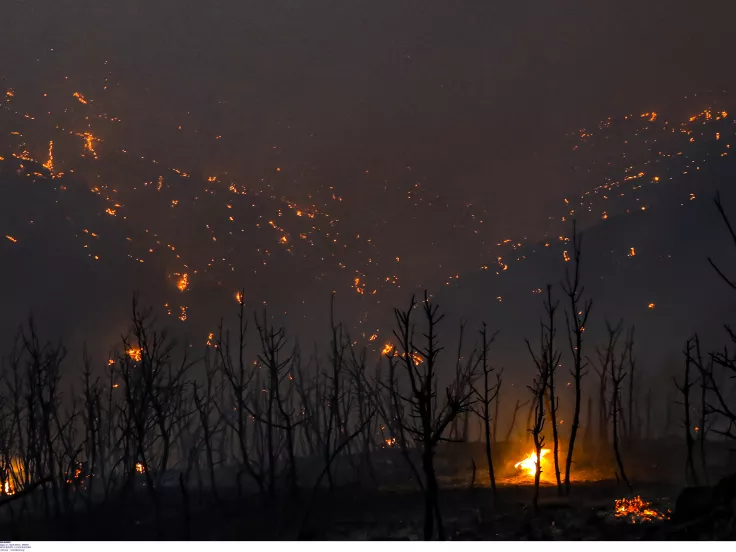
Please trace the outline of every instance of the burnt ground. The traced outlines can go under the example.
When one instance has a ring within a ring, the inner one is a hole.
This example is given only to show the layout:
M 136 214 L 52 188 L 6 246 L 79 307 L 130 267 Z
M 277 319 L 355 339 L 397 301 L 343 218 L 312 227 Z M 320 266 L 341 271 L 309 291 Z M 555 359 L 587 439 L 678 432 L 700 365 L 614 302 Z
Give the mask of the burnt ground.
M 20 500 L 13 504 L 12 515 L 8 504 L 0 512 L 0 540 L 291 540 L 302 539 L 329 540 L 402 540 L 422 538 L 423 496 L 397 453 L 375 456 L 374 467 L 380 478 L 365 477 L 359 482 L 344 482 L 333 489 L 322 488 L 317 492 L 305 485 L 294 498 L 284 489 L 279 489 L 280 498 L 268 501 L 249 491 L 238 498 L 229 474 L 224 473 L 216 496 L 193 480 L 185 497 L 177 483 L 178 475 L 158 489 L 159 523 L 148 490 L 140 485 L 122 502 L 118 493 L 90 506 L 83 493 L 77 494 L 75 511 L 56 517 L 24 511 Z M 666 447 L 656 446 L 637 463 L 633 475 L 633 492 L 608 468 L 587 469 L 591 480 L 574 481 L 570 497 L 560 497 L 554 485 L 542 485 L 538 513 L 531 509 L 533 486 L 512 468 L 518 453 L 498 457 L 498 501 L 493 501 L 482 459 L 469 450 L 438 457 L 438 471 L 441 488 L 440 504 L 448 538 L 456 540 L 675 540 L 736 538 L 733 519 L 715 523 L 675 524 L 671 519 L 634 523 L 628 518 L 617 518 L 613 513 L 616 498 L 640 496 L 660 512 L 675 511 L 675 502 L 685 483 L 671 473 L 682 472 Z M 467 459 L 474 458 L 477 468 L 474 478 Z M 42 512 L 38 495 L 27 501 L 37 500 L 35 512 Z
M 315 496 L 305 490 L 299 499 L 284 500 L 270 506 L 263 505 L 255 495 L 243 500 L 223 497 L 217 502 L 211 494 L 189 496 L 190 508 L 187 516 L 182 495 L 172 488 L 161 493 L 161 534 L 158 533 L 154 510 L 147 494 L 140 491 L 125 504 L 115 500 L 89 509 L 81 505 L 76 514 L 48 520 L 27 516 L 20 517 L 16 507 L 14 527 L 7 522 L 0 530 L 3 539 L 29 540 L 153 540 L 161 538 L 172 540 L 283 540 L 306 539 L 329 540 L 420 539 L 422 529 L 422 495 L 416 490 L 385 490 L 346 486 L 330 492 L 326 489 Z M 614 499 L 631 493 L 615 480 L 577 484 L 570 499 L 558 497 L 556 487 L 542 487 L 539 512 L 535 515 L 531 508 L 532 487 L 528 485 L 499 485 L 496 506 L 489 488 L 444 487 L 441 496 L 441 505 L 448 538 L 460 540 L 524 540 L 547 539 L 582 540 L 594 539 L 615 540 L 683 538 L 669 522 L 633 523 L 613 516 Z M 672 509 L 677 490 L 671 486 L 650 484 L 635 490 L 662 511 Z

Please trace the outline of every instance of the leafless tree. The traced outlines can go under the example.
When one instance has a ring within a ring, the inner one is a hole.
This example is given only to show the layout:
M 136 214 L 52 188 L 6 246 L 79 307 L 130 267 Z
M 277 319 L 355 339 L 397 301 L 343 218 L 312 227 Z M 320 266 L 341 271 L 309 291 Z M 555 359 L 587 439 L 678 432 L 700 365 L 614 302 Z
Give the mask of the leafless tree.
M 693 460 L 693 441 L 690 414 L 691 407 L 690 402 L 690 389 L 694 386 L 696 382 L 691 380 L 690 371 L 692 360 L 693 341 L 688 338 L 684 352 L 685 358 L 684 379 L 681 385 L 677 383 L 677 379 L 673 377 L 674 384 L 683 397 L 682 403 L 684 411 L 683 427 L 685 431 L 685 440 L 687 449 L 686 472 L 686 478 L 691 482 L 698 485 L 698 479 Z
M 494 502 L 497 498 L 496 485 L 491 446 L 491 427 L 496 418 L 491 413 L 491 404 L 497 398 L 501 384 L 501 373 L 495 374 L 497 379 L 495 383 L 490 379 L 496 370 L 490 363 L 488 357 L 490 349 L 498 332 L 488 335 L 487 326 L 484 321 L 480 333 L 482 342 L 481 353 L 482 387 L 480 391 L 474 385 L 472 388 L 477 400 L 476 404 L 473 409 L 477 416 L 482 420 L 483 424 L 485 451 L 490 483 Z
M 214 446 L 213 441 L 218 435 L 223 422 L 221 416 L 213 416 L 216 409 L 214 403 L 220 383 L 216 379 L 220 370 L 218 364 L 218 357 L 207 351 L 204 358 L 205 380 L 201 396 L 196 382 L 192 382 L 192 395 L 199 418 L 200 425 L 202 432 L 202 440 L 205 450 L 206 463 L 209 475 L 211 489 L 215 499 L 219 500 L 215 476 Z M 184 479 L 180 482 L 184 485 Z M 184 486 L 183 492 L 187 491 Z
M 560 362 L 561 354 L 555 346 L 556 332 L 556 312 L 559 305 L 559 301 L 552 302 L 552 285 L 547 285 L 547 292 L 544 304 L 547 320 L 541 324 L 540 352 L 539 357 L 534 353 L 528 340 L 527 347 L 537 367 L 537 381 L 532 387 L 533 393 L 541 390 L 543 401 L 546 396 L 548 400 L 547 412 L 552 426 L 555 475 L 559 493 L 562 494 L 562 485 L 559 458 L 559 438 L 557 424 L 557 414 L 559 407 L 559 399 L 556 394 L 555 374 Z M 541 471 L 541 447 L 538 456 L 537 471 Z M 538 418 L 540 411 L 544 416 L 544 404 L 540 410 L 539 404 L 535 413 Z M 536 446 L 538 437 L 533 434 Z M 534 429 L 540 424 L 535 423 Z M 544 382 L 540 379 L 544 375 Z M 535 481 L 535 487 L 539 483 Z
M 573 271 L 566 267 L 565 282 L 561 285 L 568 299 L 568 308 L 565 313 L 568 341 L 573 361 L 573 366 L 571 371 L 575 384 L 575 401 L 565 466 L 565 492 L 569 495 L 571 482 L 570 477 L 576 439 L 580 424 L 580 417 L 582 394 L 582 381 L 587 372 L 586 368 L 588 364 L 583 353 L 583 335 L 593 304 L 591 299 L 583 300 L 584 287 L 581 282 L 582 237 L 577 231 L 576 221 L 573 221 L 573 235 L 572 239 L 573 253 L 572 257 L 573 265 Z
M 401 419 L 399 423 L 421 449 L 425 504 L 424 521 L 424 537 L 426 541 L 434 537 L 436 521 L 438 539 L 442 540 L 446 537 L 439 506 L 439 491 L 434 464 L 434 458 L 438 442 L 445 440 L 444 433 L 454 419 L 473 404 L 472 383 L 477 362 L 471 353 L 470 359 L 455 376 L 454 381 L 445 387 L 444 400 L 440 402 L 438 394 L 438 358 L 443 348 L 439 344 L 437 326 L 444 316 L 438 313 L 439 307 L 433 304 L 426 293 L 422 304 L 426 325 L 422 347 L 416 344 L 414 334 L 413 310 L 418 306 L 413 296 L 407 310 L 394 309 L 397 327 L 394 331 L 398 344 L 397 348 L 389 353 L 390 372 L 394 372 L 394 368 L 399 364 L 403 365 L 404 373 L 409 383 L 408 393 L 403 394 L 398 383 L 393 381 L 394 393 L 401 405 L 398 415 Z
M 223 422 L 228 425 L 235 434 L 239 452 L 240 469 L 237 474 L 237 486 L 239 495 L 242 495 L 242 475 L 247 473 L 256 484 L 262 498 L 265 494 L 264 472 L 252 462 L 249 440 L 247 405 L 250 388 L 256 374 L 256 370 L 251 370 L 246 364 L 246 340 L 248 324 L 245 315 L 244 289 L 237 293 L 238 309 L 238 325 L 235 343 L 231 343 L 231 335 L 229 330 L 225 330 L 221 321 L 219 329 L 216 348 L 220 358 L 220 365 L 225 380 L 230 389 L 231 400 L 233 407 L 234 417 L 223 411 L 221 406 L 217 406 Z
M 283 356 L 283 351 L 287 343 L 286 334 L 284 328 L 276 329 L 270 322 L 264 310 L 261 322 L 256 316 L 256 324 L 261 345 L 261 351 L 258 356 L 258 360 L 265 366 L 268 374 L 268 404 L 266 412 L 266 418 L 268 441 L 269 471 L 269 492 L 273 498 L 275 487 L 275 479 L 277 472 L 277 459 L 275 451 L 274 436 L 276 430 L 283 430 L 286 443 L 289 484 L 292 494 L 296 495 L 298 487 L 295 447 L 295 433 L 294 413 L 288 405 L 294 387 L 289 383 L 294 379 L 289 370 L 293 359 L 292 355 Z M 289 390 L 283 391 L 286 383 Z M 283 396 L 286 391 L 287 397 Z
M 543 323 L 540 341 L 540 353 L 538 357 L 533 351 L 530 342 L 526 340 L 527 347 L 534 361 L 537 370 L 531 386 L 528 387 L 533 396 L 534 422 L 529 430 L 533 439 L 536 458 L 536 465 L 534 485 L 533 506 L 535 513 L 538 509 L 539 489 L 542 471 L 541 466 L 542 452 L 545 442 L 545 438 L 543 434 L 545 419 L 545 397 L 548 381 L 548 365 L 545 359 L 547 350 L 545 328 Z
M 630 490 L 632 486 L 625 472 L 620 450 L 619 426 L 621 407 L 621 384 L 627 375 L 624 370 L 627 354 L 631 347 L 626 343 L 620 357 L 617 361 L 616 354 L 617 344 L 622 332 L 623 320 L 617 326 L 613 327 L 606 321 L 606 326 L 608 337 L 608 343 L 605 355 L 599 354 L 599 358 L 603 357 L 602 371 L 608 366 L 612 387 L 610 405 L 610 411 L 612 423 L 612 430 L 613 448 L 620 475 Z

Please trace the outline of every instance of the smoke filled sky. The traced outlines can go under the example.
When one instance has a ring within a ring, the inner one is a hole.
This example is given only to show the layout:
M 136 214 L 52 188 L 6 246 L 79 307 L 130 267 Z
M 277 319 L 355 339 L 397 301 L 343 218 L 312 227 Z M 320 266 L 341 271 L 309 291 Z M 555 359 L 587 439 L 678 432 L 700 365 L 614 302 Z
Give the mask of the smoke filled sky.
M 76 239 L 66 241 L 52 217 L 58 197 L 34 197 L 33 206 L 47 205 L 49 218 L 18 214 L 32 202 L 7 186 L 2 235 L 10 235 L 0 250 L 12 269 L 3 274 L 6 310 L 1 330 L 14 327 L 29 310 L 42 310 L 50 331 L 107 344 L 123 331 L 132 289 L 148 292 L 148 300 L 201 344 L 242 284 L 250 306 L 267 303 L 277 315 L 298 315 L 298 322 L 312 330 L 306 312 L 326 319 L 330 291 L 337 290 L 341 312 L 356 336 L 380 350 L 391 321 L 390 307 L 424 285 L 442 293 L 453 314 L 492 318 L 492 326 L 507 327 L 510 360 L 524 353 L 522 337 L 536 331 L 539 289 L 562 278 L 564 240 L 555 242 L 548 259 L 514 273 L 531 253 L 515 249 L 559 235 L 549 221 L 568 224 L 566 199 L 614 179 L 627 180 L 641 170 L 653 182 L 652 142 L 633 143 L 647 131 L 631 126 L 575 155 L 573 143 L 606 119 L 636 113 L 636 122 L 684 121 L 707 108 L 714 93 L 733 113 L 732 28 L 736 7 L 732 2 L 656 1 L 373 2 L 311 1 L 29 0 L 4 2 L 0 12 L 0 90 L 15 88 L 12 105 L 36 115 L 37 126 L 23 130 L 30 156 L 45 161 L 53 139 L 58 170 L 72 169 L 85 188 L 105 185 L 122 193 L 117 218 L 107 216 L 115 201 L 99 206 L 97 196 L 71 201 L 59 221 L 74 219 Z M 703 247 L 689 243 L 691 223 L 703 241 L 718 230 L 705 206 L 689 219 L 679 216 L 681 206 L 722 186 L 712 179 L 707 193 L 680 180 L 665 194 L 630 197 L 591 238 L 614 260 L 592 259 L 587 274 L 600 305 L 600 329 L 604 314 L 646 324 L 672 351 L 694 326 L 717 324 L 705 316 L 711 304 L 726 305 L 717 295 L 673 315 L 684 291 L 713 285 L 706 258 L 688 259 Z M 649 201 L 667 206 L 651 221 L 618 222 L 613 215 L 637 211 Z M 47 221 L 48 250 L 32 247 L 25 233 L 29 219 Z M 85 249 L 83 260 L 101 258 L 94 268 L 74 260 L 79 251 L 109 238 L 122 242 L 142 249 Z M 83 146 L 79 130 L 90 125 L 100 152 L 99 162 Z M 301 216 L 301 204 L 329 213 L 309 227 Z M 642 265 L 625 277 L 615 272 L 635 264 L 672 259 L 681 265 Z M 0 137 L 20 129 L 11 115 L 0 121 Z M 230 180 L 249 189 L 236 202 L 227 195 Z M 598 206 L 586 228 L 610 218 L 606 207 Z M 186 184 L 171 178 L 170 169 L 179 166 L 193 177 Z M 489 277 L 506 271 L 513 276 L 507 290 Z M 669 247 L 671 234 L 682 236 L 681 258 Z M 97 118 L 100 111 L 123 120 L 104 126 Z M 125 161 L 120 151 L 145 159 L 146 167 Z M 506 254 L 492 249 L 506 238 L 514 248 Z M 62 139 L 53 134 L 63 124 L 75 130 Z M 191 289 L 177 289 L 183 273 L 189 273 Z M 702 169 L 670 165 L 674 175 Z M 700 162 L 702 150 L 691 150 L 688 163 Z M 83 91 L 90 104 L 78 102 L 71 91 Z M 709 174 L 720 177 L 733 173 L 720 167 Z M 629 162 L 643 165 L 629 174 Z M 653 276 L 672 275 L 665 284 Z M 636 241 L 646 233 L 652 244 Z
M 4 73 L 33 81 L 40 76 L 33 71 L 37 56 L 54 47 L 63 72 L 99 72 L 101 61 L 107 59 L 127 88 L 138 84 L 148 90 L 119 100 L 147 116 L 128 117 L 128 131 L 135 124 L 145 126 L 151 147 L 162 146 L 156 125 L 190 110 L 197 126 L 214 125 L 238 138 L 213 158 L 206 150 L 169 152 L 187 159 L 199 154 L 204 165 L 222 163 L 256 177 L 270 168 L 265 154 L 274 143 L 281 151 L 280 162 L 300 176 L 278 183 L 295 194 L 328 182 L 345 194 L 370 200 L 373 187 L 405 178 L 405 167 L 412 167 L 412 178 L 423 178 L 428 186 L 492 208 L 493 223 L 501 232 L 526 231 L 539 220 L 540 210 L 566 190 L 565 171 L 569 169 L 569 157 L 561 155 L 561 136 L 614 113 L 657 108 L 697 92 L 734 88 L 729 63 L 729 26 L 736 9 L 730 2 L 539 2 L 353 2 L 152 1 L 38 1 L 5 2 L 0 28 L 4 40 L 0 59 Z M 358 183 L 358 175 L 367 168 L 375 177 Z M 217 107 L 228 101 L 227 114 Z

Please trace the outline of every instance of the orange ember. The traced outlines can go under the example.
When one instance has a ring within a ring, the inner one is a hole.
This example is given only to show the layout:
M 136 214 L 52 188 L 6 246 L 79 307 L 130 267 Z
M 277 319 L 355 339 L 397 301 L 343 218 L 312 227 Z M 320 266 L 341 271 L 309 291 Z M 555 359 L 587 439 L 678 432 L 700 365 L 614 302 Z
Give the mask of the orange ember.
M 187 290 L 189 286 L 189 277 L 187 273 L 181 275 L 176 284 L 178 289 L 183 292 Z
M 643 501 L 639 495 L 631 499 L 622 498 L 615 501 L 614 513 L 616 517 L 627 518 L 633 523 L 667 519 L 667 515 L 652 508 L 650 502 Z
M 126 353 L 132 360 L 136 362 L 140 362 L 142 359 L 142 351 L 140 348 L 136 347 L 130 347 L 126 352 Z

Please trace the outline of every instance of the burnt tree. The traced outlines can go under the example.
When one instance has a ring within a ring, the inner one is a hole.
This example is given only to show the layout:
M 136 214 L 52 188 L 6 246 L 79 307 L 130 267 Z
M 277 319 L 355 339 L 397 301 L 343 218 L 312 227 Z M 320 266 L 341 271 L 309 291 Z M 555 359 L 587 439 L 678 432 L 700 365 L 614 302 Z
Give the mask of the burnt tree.
M 582 381 L 587 372 L 586 368 L 588 364 L 583 355 L 583 333 L 592 308 L 592 300 L 583 300 L 584 287 L 581 282 L 580 272 L 582 252 L 582 237 L 577 231 L 576 222 L 573 220 L 573 253 L 572 257 L 573 265 L 573 271 L 566 267 L 565 280 L 562 286 L 568 301 L 568 307 L 565 311 L 566 326 L 569 346 L 573 362 L 571 373 L 573 377 L 575 386 L 575 401 L 565 466 L 565 476 L 564 481 L 566 493 L 569 494 L 571 482 L 571 471 L 575 445 L 580 423 L 582 392 Z

